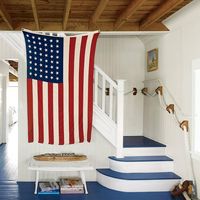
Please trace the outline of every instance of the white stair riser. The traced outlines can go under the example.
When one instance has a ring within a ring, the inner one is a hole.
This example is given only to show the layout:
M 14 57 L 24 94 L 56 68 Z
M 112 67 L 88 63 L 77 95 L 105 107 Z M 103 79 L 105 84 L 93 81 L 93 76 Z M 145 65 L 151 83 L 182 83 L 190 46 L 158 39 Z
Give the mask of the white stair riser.
M 118 172 L 131 173 L 140 173 L 150 172 L 148 173 L 155 172 L 173 172 L 174 168 L 173 163 L 173 161 L 166 161 L 148 162 L 122 162 L 109 159 L 109 165 L 110 169 L 111 169 Z
M 123 152 L 124 156 L 156 156 L 165 155 L 165 147 L 155 147 L 149 148 L 149 147 L 147 148 L 123 148 Z
M 180 180 L 179 179 L 155 180 L 128 180 L 118 179 L 106 176 L 98 172 L 97 173 L 97 182 L 106 187 L 117 191 L 128 192 L 154 192 L 171 191 L 174 187 L 175 185 L 179 184 Z

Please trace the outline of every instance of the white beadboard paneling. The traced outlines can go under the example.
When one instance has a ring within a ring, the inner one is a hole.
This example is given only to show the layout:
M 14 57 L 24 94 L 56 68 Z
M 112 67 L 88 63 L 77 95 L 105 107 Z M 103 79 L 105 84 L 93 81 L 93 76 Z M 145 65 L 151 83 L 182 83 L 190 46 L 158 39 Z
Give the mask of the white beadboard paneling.
M 21 60 L 19 64 L 19 95 L 20 99 L 19 104 L 19 155 L 18 160 L 19 158 L 18 181 L 29 181 L 34 180 L 34 173 L 27 170 L 28 160 L 34 155 L 47 152 L 69 152 L 82 153 L 87 155 L 91 163 L 95 168 L 101 166 L 101 167 L 108 166 L 108 161 L 107 157 L 114 154 L 114 150 L 111 144 L 105 140 L 102 135 L 96 132 L 98 131 L 93 130 L 93 137 L 91 143 L 78 144 L 72 145 L 55 145 L 28 143 L 27 136 L 27 123 L 25 123 L 27 119 L 27 112 L 26 89 L 26 78 L 25 61 Z M 47 174 L 42 174 L 40 178 L 56 178 L 64 174 L 56 173 Z M 86 174 L 86 180 L 96 180 L 96 172 L 94 171 Z M 74 175 L 71 172 L 70 175 Z M 65 174 L 68 175 L 70 174 Z
M 126 79 L 125 86 L 125 91 L 130 91 L 134 87 L 141 89 L 143 86 L 142 80 L 144 79 L 144 59 L 145 61 L 144 47 L 143 43 L 135 36 L 128 36 L 124 37 L 116 36 L 104 36 L 99 38 L 97 45 L 96 55 L 95 60 L 96 65 L 103 69 L 103 71 L 109 75 L 113 80 L 122 79 Z M 139 91 L 137 96 L 133 96 L 132 94 L 125 95 L 125 108 L 124 129 L 125 135 L 142 135 L 143 131 L 143 97 Z
M 90 163 L 91 163 L 94 168 L 108 166 L 108 161 L 107 157 L 114 154 L 114 149 L 110 144 L 110 143 L 105 140 L 96 130 L 93 130 L 93 136 L 92 141 L 91 143 L 87 143 L 70 145 L 51 145 L 45 144 L 47 145 L 41 144 L 28 144 L 26 139 L 24 136 L 24 142 L 19 148 L 20 152 L 19 163 L 19 181 L 33 181 L 36 175 L 32 172 L 27 170 L 28 162 L 28 161 L 33 155 L 50 152 L 69 152 L 82 153 L 87 155 Z M 47 178 L 54 178 L 56 179 L 61 176 L 72 176 L 77 174 L 75 173 L 61 173 L 57 172 L 53 173 L 43 173 L 42 171 L 41 176 L 42 179 Z M 89 180 L 96 180 L 96 171 L 94 170 L 95 171 L 86 172 L 86 179 Z M 26 148 L 26 151 L 22 150 Z
M 0 59 L 8 59 L 12 58 L 15 59 L 19 59 L 21 58 L 21 54 L 18 53 L 20 52 L 17 52 L 16 48 L 15 48 L 12 46 L 0 35 L 0 47 L 1 45 L 0 54 Z
M 145 79 L 160 78 L 169 89 L 169 90 L 185 114 L 185 118 L 190 120 L 190 117 L 192 113 L 192 61 L 195 59 L 200 58 L 200 36 L 199 38 L 200 28 L 199 20 L 200 12 L 200 1 L 196 1 L 196 0 L 178 12 L 165 23 L 171 31 L 165 36 L 145 41 L 145 45 L 146 51 L 155 48 L 159 48 L 159 70 L 152 72 L 146 72 Z M 188 167 L 189 163 L 186 159 L 186 155 L 184 143 L 184 136 L 181 130 L 173 120 L 171 116 L 160 108 L 157 100 L 145 97 L 144 102 L 144 135 L 152 138 L 166 144 L 167 146 L 167 154 L 171 156 L 174 160 L 175 172 L 176 172 L 185 179 L 189 178 L 189 171 Z M 198 191 L 200 194 L 200 173 L 197 166 L 200 165 L 200 161 L 196 160 L 194 162 Z M 190 122 L 190 130 L 192 130 L 192 125 Z M 172 101 L 167 103 L 173 103 Z M 189 135 L 192 135 L 191 131 Z
M 93 132 L 93 138 L 91 143 L 58 146 L 54 145 L 28 144 L 27 141 L 27 126 L 26 119 L 27 121 L 26 96 L 26 69 L 25 60 L 21 59 L 19 65 L 19 141 L 19 181 L 28 181 L 34 179 L 34 173 L 27 170 L 27 162 L 33 155 L 48 152 L 72 152 L 83 153 L 87 155 L 91 163 L 95 167 L 108 167 L 108 161 L 107 157 L 115 153 L 114 149 L 110 143 L 104 139 L 105 138 L 94 129 Z M 101 37 L 97 44 L 96 61 L 94 62 L 114 79 L 127 79 L 126 90 L 130 90 L 133 85 L 140 88 L 142 87 L 142 81 L 144 78 L 144 47 L 140 40 L 135 37 Z M 124 98 L 127 106 L 125 107 L 126 111 L 125 127 L 125 131 L 137 134 L 142 134 L 143 122 L 143 95 L 132 96 L 130 95 Z M 96 180 L 96 172 L 94 171 L 86 174 L 86 180 Z M 54 173 L 53 175 L 43 174 L 44 178 L 60 176 L 62 174 Z M 101 100 L 97 103 L 101 105 Z

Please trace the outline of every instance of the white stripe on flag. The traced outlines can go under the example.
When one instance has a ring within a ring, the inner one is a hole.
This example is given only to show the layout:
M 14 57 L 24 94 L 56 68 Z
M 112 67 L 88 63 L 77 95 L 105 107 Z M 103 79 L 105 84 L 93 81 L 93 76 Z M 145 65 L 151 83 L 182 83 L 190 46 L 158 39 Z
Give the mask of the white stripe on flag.
M 47 144 L 49 143 L 49 137 L 48 122 L 48 84 L 47 82 L 43 82 L 43 114 L 44 130 L 44 143 Z
M 86 45 L 85 55 L 84 68 L 84 86 L 83 91 L 84 89 L 83 96 L 83 124 L 84 136 L 84 140 L 87 141 L 87 138 L 88 122 L 86 119 L 88 119 L 88 84 L 89 68 L 89 60 L 90 56 L 91 46 L 93 35 L 94 34 L 89 34 L 88 37 Z
M 69 144 L 69 98 L 68 100 L 69 96 L 69 79 L 68 75 L 69 71 L 67 70 L 69 70 L 68 65 L 69 67 L 69 45 L 70 39 L 69 37 L 65 37 L 64 39 L 63 56 L 64 61 L 63 70 L 63 82 L 64 88 L 63 86 L 64 100 L 63 104 L 64 108 L 64 144 Z
M 80 37 L 76 37 L 75 53 L 74 62 L 74 141 L 75 143 L 79 143 L 80 139 L 79 138 L 79 106 L 79 69 L 80 53 L 80 49 L 81 41 L 82 37 L 78 36 Z
M 58 108 L 58 85 L 59 84 L 55 83 L 53 85 L 53 115 L 54 131 L 54 144 L 58 145 L 59 143 L 59 123 Z
M 38 129 L 38 91 L 37 82 L 39 81 L 35 80 L 32 80 L 32 84 L 33 98 L 33 120 L 34 134 L 33 132 L 34 136 L 34 141 L 37 142 L 38 142 L 39 138 Z

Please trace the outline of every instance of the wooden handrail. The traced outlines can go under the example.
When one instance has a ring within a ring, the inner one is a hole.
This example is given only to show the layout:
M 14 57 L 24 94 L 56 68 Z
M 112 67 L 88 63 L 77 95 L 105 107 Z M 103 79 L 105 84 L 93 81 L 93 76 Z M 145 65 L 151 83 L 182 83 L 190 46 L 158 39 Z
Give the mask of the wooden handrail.
M 189 132 L 189 121 L 188 120 L 184 120 L 180 123 L 180 127 L 184 132 L 186 129 L 186 132 Z
M 172 113 L 174 114 L 175 113 L 174 104 L 170 104 L 166 107 L 166 111 L 167 110 L 169 114 Z
M 141 92 L 143 95 L 147 95 L 148 91 L 148 88 L 146 87 L 142 89 Z
M 187 158 L 189 162 L 189 170 L 191 174 L 191 181 L 192 179 L 195 185 L 196 180 L 195 178 L 193 165 L 191 155 L 190 141 L 190 137 L 188 133 L 187 135 L 186 132 L 189 133 L 189 121 L 187 120 L 180 121 L 176 111 L 178 110 L 179 114 L 183 117 L 187 116 L 182 112 L 182 111 L 175 99 L 161 80 L 157 79 L 153 79 L 155 80 L 146 80 L 149 81 L 157 81 L 161 86 L 158 87 L 155 91 L 158 96 L 161 107 L 171 114 L 172 114 L 173 117 L 178 124 L 179 126 L 185 134 L 184 135 L 184 141 L 187 154 Z M 172 100 L 173 104 L 167 104 L 164 93 L 163 94 L 163 89 L 166 91 L 165 94 L 167 93 L 170 97 Z M 147 94 L 147 96 L 151 96 L 149 95 Z
M 155 91 L 158 95 L 160 91 L 160 93 L 161 97 L 163 94 L 163 87 L 161 86 L 159 86 Z
M 170 114 L 176 115 L 175 116 L 175 118 L 179 125 L 182 130 L 185 131 L 189 132 L 189 121 L 187 120 L 183 120 L 181 123 L 180 120 L 178 118 L 177 114 L 175 110 L 175 106 L 174 104 L 170 104 L 168 105 L 165 100 L 163 93 L 163 86 L 160 86 L 155 89 L 155 94 L 157 94 L 159 98 L 160 103 L 163 109 L 164 109 Z M 143 94 L 146 96 L 149 96 L 153 97 L 154 96 L 148 93 L 148 88 L 146 87 L 142 89 L 141 92 Z

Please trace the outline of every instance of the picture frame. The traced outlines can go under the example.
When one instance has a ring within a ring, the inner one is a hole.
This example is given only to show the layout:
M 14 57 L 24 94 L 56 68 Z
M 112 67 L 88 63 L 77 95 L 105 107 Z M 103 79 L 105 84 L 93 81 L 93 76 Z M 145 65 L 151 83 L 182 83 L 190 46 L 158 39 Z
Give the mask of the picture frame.
M 154 71 L 158 69 L 158 48 L 154 48 L 156 49 L 153 49 L 147 52 L 147 71 L 149 72 Z

